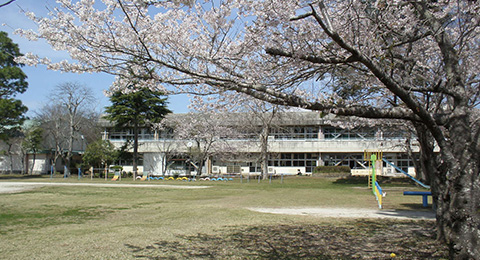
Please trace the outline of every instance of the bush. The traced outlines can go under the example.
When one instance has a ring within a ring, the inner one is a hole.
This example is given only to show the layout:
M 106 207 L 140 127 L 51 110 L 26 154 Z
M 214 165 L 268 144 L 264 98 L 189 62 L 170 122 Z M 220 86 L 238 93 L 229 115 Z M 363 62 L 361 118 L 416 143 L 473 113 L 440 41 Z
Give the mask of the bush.
M 350 176 L 351 172 L 351 171 L 350 167 L 346 166 L 316 166 L 314 170 L 313 174 L 318 176 L 331 177 L 343 177 Z
M 314 173 L 350 173 L 351 171 L 350 167 L 346 166 L 318 166 L 314 168 Z
M 118 165 L 114 166 L 111 166 L 110 169 L 116 171 L 122 171 L 123 169 L 123 167 Z

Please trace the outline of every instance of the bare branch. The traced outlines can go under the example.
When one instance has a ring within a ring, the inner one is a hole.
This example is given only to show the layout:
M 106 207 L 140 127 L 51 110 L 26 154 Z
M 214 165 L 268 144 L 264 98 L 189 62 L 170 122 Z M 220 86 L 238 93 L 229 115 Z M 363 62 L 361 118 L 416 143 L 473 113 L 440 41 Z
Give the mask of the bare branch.
M 6 3 L 0 4 L 0 8 L 8 5 L 14 2 L 16 0 L 12 0 L 8 1 Z

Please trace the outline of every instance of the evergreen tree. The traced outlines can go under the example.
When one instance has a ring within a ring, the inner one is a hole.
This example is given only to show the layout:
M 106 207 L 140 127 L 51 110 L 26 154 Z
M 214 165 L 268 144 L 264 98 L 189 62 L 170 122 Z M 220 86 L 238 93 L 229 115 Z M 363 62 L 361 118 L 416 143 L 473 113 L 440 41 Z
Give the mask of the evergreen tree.
M 83 158 L 84 163 L 90 166 L 96 167 L 97 168 L 108 165 L 112 163 L 116 160 L 118 156 L 118 152 L 110 141 L 106 140 L 102 140 L 100 139 L 88 145 L 85 151 Z
M 133 146 L 133 167 L 134 179 L 137 173 L 138 151 L 138 136 L 139 128 L 143 126 L 151 126 L 152 123 L 159 123 L 165 116 L 167 114 L 172 112 L 167 107 L 167 98 L 163 97 L 163 92 L 153 90 L 145 88 L 139 88 L 129 93 L 115 92 L 110 98 L 112 105 L 106 108 L 106 119 L 114 123 L 116 127 L 123 128 L 127 128 L 132 127 L 134 135 Z
M 15 57 L 21 56 L 18 45 L 12 42 L 7 33 L 3 32 L 0 32 L 0 138 L 4 141 L 8 139 L 10 135 L 9 133 L 13 133 L 12 128 L 18 130 L 23 123 L 27 109 L 27 107 L 23 105 L 21 101 L 14 99 L 16 94 L 25 92 L 28 86 L 26 80 L 27 76 L 23 72 L 20 67 L 21 65 L 14 61 Z
M 37 152 L 42 148 L 42 141 L 44 140 L 43 135 L 44 129 L 37 125 L 34 125 L 24 130 L 24 138 L 21 145 L 24 150 L 25 150 L 25 153 L 33 153 L 33 158 L 32 163 L 30 167 L 30 169 L 26 169 L 27 175 L 29 170 L 31 175 L 32 174 L 33 174 L 36 157 Z

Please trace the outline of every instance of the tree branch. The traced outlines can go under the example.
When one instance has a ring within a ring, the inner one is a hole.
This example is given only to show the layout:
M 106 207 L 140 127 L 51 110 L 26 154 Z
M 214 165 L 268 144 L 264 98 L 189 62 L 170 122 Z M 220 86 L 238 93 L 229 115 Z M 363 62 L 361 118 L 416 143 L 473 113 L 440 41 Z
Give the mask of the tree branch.
M 16 0 L 12 0 L 8 1 L 6 3 L 0 4 L 0 8 L 8 5 L 15 1 Z
M 274 56 L 280 56 L 284 57 L 300 59 L 306 61 L 317 64 L 343 64 L 350 63 L 358 61 L 352 55 L 348 58 L 344 59 L 328 58 L 324 58 L 316 56 L 308 55 L 296 55 L 293 53 L 288 53 L 282 50 L 274 48 L 268 48 L 265 50 L 267 54 Z
M 310 5 L 313 15 L 315 19 L 329 37 L 338 45 L 345 50 L 352 54 L 353 57 L 366 66 L 373 75 L 384 84 L 385 87 L 401 99 L 412 112 L 418 115 L 419 119 L 431 130 L 440 146 L 443 146 L 445 142 L 445 138 L 442 131 L 428 111 L 423 107 L 411 96 L 406 87 L 400 85 L 384 71 L 373 61 L 367 57 L 362 55 L 361 52 L 343 40 L 341 36 L 336 32 L 332 28 L 325 5 L 321 1 L 319 5 L 323 20 L 312 5 Z M 325 19 L 326 22 L 322 21 Z

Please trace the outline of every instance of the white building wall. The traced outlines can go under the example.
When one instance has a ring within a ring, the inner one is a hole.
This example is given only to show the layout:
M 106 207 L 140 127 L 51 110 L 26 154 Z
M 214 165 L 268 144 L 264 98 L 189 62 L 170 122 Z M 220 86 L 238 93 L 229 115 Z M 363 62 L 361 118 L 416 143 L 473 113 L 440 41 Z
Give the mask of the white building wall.
M 39 154 L 35 155 L 35 161 L 34 163 L 33 156 L 34 155 L 29 155 L 28 158 L 28 164 L 27 162 L 29 174 L 30 173 L 35 174 L 47 174 L 50 169 L 50 164 L 46 154 Z M 33 166 L 33 173 L 31 172 L 32 168 L 32 164 Z
M 150 153 L 144 153 L 143 156 L 143 163 L 144 165 L 143 170 L 148 173 L 154 175 L 162 175 L 162 171 L 164 163 L 164 156 L 160 153 L 152 153 L 148 152 Z
M 280 153 L 284 152 L 295 153 L 362 153 L 366 150 L 381 150 L 390 153 L 405 152 L 404 143 L 402 140 L 384 140 L 380 141 L 376 140 L 322 140 L 318 139 L 312 140 L 278 140 L 272 139 L 269 143 L 269 151 L 273 153 Z M 260 152 L 260 146 L 258 140 L 234 140 L 228 141 L 231 148 L 235 152 L 243 152 L 256 153 Z M 139 153 L 157 153 L 161 150 L 158 146 L 158 141 L 152 140 L 147 141 L 143 141 L 139 148 Z M 180 153 L 186 153 L 188 148 L 185 144 L 188 141 L 182 140 L 169 140 L 161 142 L 170 144 L 169 149 L 174 150 Z M 111 141 L 117 147 L 121 147 L 124 141 Z M 413 152 L 418 152 L 418 147 L 412 146 Z

